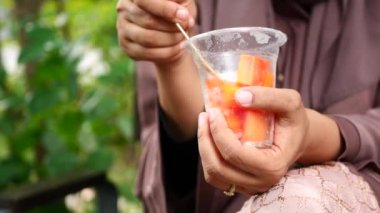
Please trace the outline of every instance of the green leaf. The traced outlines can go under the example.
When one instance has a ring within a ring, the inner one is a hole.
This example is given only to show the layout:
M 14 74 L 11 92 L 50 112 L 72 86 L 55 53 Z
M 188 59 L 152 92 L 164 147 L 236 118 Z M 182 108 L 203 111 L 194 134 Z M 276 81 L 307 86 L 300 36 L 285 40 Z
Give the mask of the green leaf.
M 66 65 L 64 57 L 59 51 L 59 49 L 54 49 L 46 53 L 47 57 L 42 61 L 41 61 L 37 67 L 37 70 L 32 77 L 31 82 L 34 88 L 43 89 L 51 89 L 55 90 L 62 89 L 67 89 L 67 82 L 74 77 L 74 83 L 76 83 L 75 75 L 72 74 L 73 71 L 68 69 Z
M 77 156 L 73 153 L 66 150 L 61 150 L 58 152 L 54 152 L 50 153 L 45 157 L 44 161 L 44 165 L 46 169 L 48 176 L 53 176 L 65 173 L 66 172 L 71 171 L 77 168 L 78 166 L 79 160 Z
M 58 117 L 57 126 L 56 125 L 57 131 L 65 141 L 69 149 L 73 151 L 77 151 L 79 147 L 78 145 L 79 145 L 77 140 L 78 138 L 78 134 L 83 121 L 84 121 L 84 117 L 82 113 L 77 111 L 67 111 L 69 112 L 65 112 L 60 116 Z
M 6 88 L 6 85 L 7 75 L 6 71 L 1 62 L 0 63 L 0 90 Z
M 39 139 L 39 130 L 29 126 L 26 124 L 22 123 L 20 126 L 22 127 L 9 139 L 10 143 L 9 143 L 12 148 L 12 154 L 17 156 L 22 159 L 26 162 L 29 162 L 34 159 L 33 152 L 30 151 L 34 149 L 34 147 L 40 142 Z
M 127 116 L 120 116 L 117 120 L 117 126 L 126 140 L 129 141 L 134 137 L 134 123 L 133 119 Z
M 27 63 L 34 60 L 38 60 L 42 58 L 44 55 L 44 51 L 43 46 L 40 45 L 42 44 L 31 44 L 22 49 L 18 59 L 19 64 L 20 63 Z
M 8 139 L 7 136 L 1 133 L 0 134 L 0 161 L 1 161 L 8 158 L 9 157 L 10 157 L 11 152 Z
M 123 85 L 127 81 L 133 80 L 133 65 L 131 61 L 127 60 L 123 59 L 125 60 L 119 60 L 110 62 L 110 72 L 109 72 L 105 75 L 99 77 L 99 79 L 100 83 L 108 85 Z
M 20 161 L 16 159 L 8 159 L 8 160 L 0 162 L 0 188 L 16 183 L 25 182 L 28 178 L 29 166 L 23 162 Z
M 105 120 L 113 116 L 117 110 L 120 106 L 119 101 L 115 98 L 118 98 L 112 95 L 113 94 L 108 94 L 103 91 L 98 91 L 95 93 L 83 103 L 82 108 L 88 115 L 88 116 L 92 118 L 94 117 L 99 118 Z
M 35 92 L 28 106 L 31 113 L 37 113 L 43 111 L 48 110 L 48 109 L 58 105 L 59 101 L 60 98 L 58 92 L 60 91 L 50 90 L 42 90 Z
M 66 151 L 66 149 L 64 141 L 52 128 L 52 126 L 49 121 L 48 125 L 50 126 L 43 132 L 42 140 L 42 144 L 45 149 L 47 153 L 53 154 L 58 153 L 62 151 Z
M 89 155 L 87 162 L 85 165 L 88 168 L 96 170 L 107 170 L 111 165 L 113 161 L 114 156 L 113 155 L 112 150 L 106 147 L 101 148 L 103 149 L 99 149 Z
M 99 149 L 96 136 L 93 131 L 90 122 L 87 121 L 83 123 L 79 134 L 78 141 L 79 145 L 84 152 L 89 153 L 96 151 L 96 149 Z
M 34 25 L 29 31 L 28 30 L 26 35 L 27 39 L 27 45 L 22 49 L 18 59 L 19 63 L 26 63 L 32 61 L 39 60 L 44 56 L 45 50 L 45 49 L 55 45 L 54 41 L 55 37 L 55 31 L 49 28 L 37 25 Z
M 29 42 L 29 43 L 42 44 L 46 43 L 46 41 L 50 41 L 55 39 L 56 37 L 56 32 L 54 29 L 44 26 L 37 24 L 36 24 L 30 28 L 31 29 L 27 31 L 27 38 Z

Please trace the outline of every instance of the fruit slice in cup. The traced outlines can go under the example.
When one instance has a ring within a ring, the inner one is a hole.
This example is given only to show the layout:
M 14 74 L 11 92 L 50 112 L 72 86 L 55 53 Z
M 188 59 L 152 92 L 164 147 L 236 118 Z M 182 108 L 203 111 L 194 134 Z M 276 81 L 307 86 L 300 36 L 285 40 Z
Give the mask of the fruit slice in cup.
M 240 141 L 256 144 L 261 144 L 266 141 L 271 140 L 270 136 L 272 127 L 273 114 L 269 112 L 244 108 L 239 105 L 234 99 L 235 93 L 240 87 L 251 86 L 257 86 L 274 87 L 274 77 L 270 68 L 270 61 L 262 57 L 244 54 L 240 56 L 239 64 L 236 74 L 236 82 L 231 82 L 227 80 L 221 80 L 211 76 L 206 79 L 206 84 L 208 96 L 208 102 L 210 106 L 219 108 L 222 112 L 230 129 L 236 134 Z

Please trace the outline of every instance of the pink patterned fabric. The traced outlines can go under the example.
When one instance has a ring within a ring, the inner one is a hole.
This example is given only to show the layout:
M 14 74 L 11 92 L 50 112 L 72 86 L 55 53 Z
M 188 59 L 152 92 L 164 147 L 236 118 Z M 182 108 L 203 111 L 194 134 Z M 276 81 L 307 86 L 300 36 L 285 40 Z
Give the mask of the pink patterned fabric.
M 379 206 L 373 192 L 366 181 L 361 177 L 354 174 L 344 164 L 337 162 L 330 162 L 323 165 L 313 166 L 292 170 L 288 172 L 286 176 L 282 178 L 280 182 L 267 192 L 259 195 L 253 196 L 247 201 L 239 212 L 256 212 L 260 213 L 267 212 L 329 212 L 335 213 L 352 212 L 380 212 Z

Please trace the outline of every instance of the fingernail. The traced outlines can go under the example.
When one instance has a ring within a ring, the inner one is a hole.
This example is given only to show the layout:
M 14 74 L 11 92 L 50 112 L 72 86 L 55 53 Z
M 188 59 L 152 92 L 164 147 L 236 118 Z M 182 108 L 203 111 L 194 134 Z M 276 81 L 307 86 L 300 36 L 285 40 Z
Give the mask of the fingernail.
M 180 49 L 184 49 L 186 45 L 186 42 L 184 41 L 179 44 Z
M 208 110 L 209 118 L 210 121 L 214 121 L 216 119 L 217 113 L 215 108 L 211 108 L 213 109 Z
M 194 26 L 195 22 L 194 18 L 191 17 L 189 21 L 189 28 L 192 28 Z
M 180 8 L 182 9 L 178 9 L 176 13 L 176 17 L 182 20 L 186 21 L 188 19 L 189 13 L 186 9 Z
M 246 90 L 239 90 L 235 95 L 235 100 L 241 105 L 246 107 L 251 105 L 253 101 L 253 94 L 250 92 Z
M 198 121 L 198 127 L 200 127 L 204 126 L 204 125 L 206 122 L 206 114 L 203 112 L 199 114 Z

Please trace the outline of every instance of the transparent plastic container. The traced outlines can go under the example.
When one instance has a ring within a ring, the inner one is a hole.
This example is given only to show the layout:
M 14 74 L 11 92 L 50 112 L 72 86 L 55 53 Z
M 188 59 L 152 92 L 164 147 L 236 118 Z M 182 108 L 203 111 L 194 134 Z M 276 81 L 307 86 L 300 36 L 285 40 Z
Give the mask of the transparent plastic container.
M 286 35 L 280 31 L 268 28 L 254 27 L 240 27 L 238 28 L 230 28 L 212 31 L 194 36 L 187 42 L 187 47 L 191 52 L 201 78 L 201 85 L 206 109 L 213 107 L 219 108 L 225 117 L 229 127 L 236 135 L 241 142 L 259 147 L 264 147 L 271 146 L 273 142 L 274 122 L 274 113 L 261 110 L 248 109 L 240 106 L 234 99 L 234 94 L 240 87 L 253 86 L 258 86 L 275 87 L 276 78 L 276 66 L 279 49 L 287 40 Z M 204 61 L 219 75 L 210 74 L 209 69 Z

